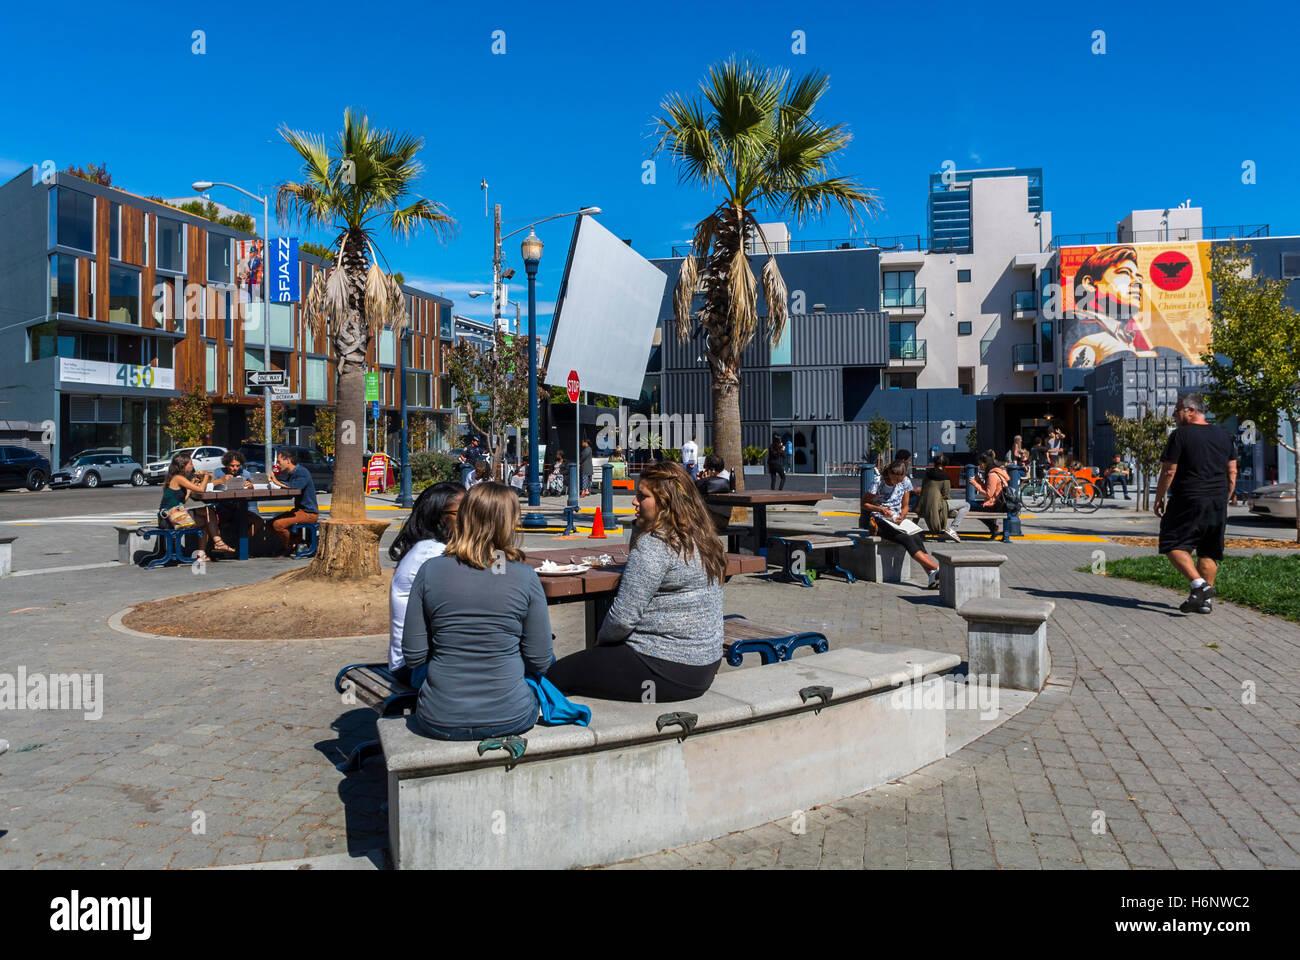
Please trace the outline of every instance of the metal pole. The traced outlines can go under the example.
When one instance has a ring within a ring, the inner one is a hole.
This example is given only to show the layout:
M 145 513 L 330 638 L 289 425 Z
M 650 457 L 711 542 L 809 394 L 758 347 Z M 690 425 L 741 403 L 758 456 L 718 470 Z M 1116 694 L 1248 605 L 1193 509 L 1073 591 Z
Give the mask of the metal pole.
M 408 404 L 403 345 L 410 332 L 409 329 L 403 329 L 401 341 L 397 344 L 400 356 L 399 363 L 401 420 L 399 453 L 402 464 L 398 505 L 407 508 L 412 506 L 411 489 L 411 473 L 408 437 Z
M 264 212 L 263 227 L 263 239 L 264 243 L 262 259 L 263 283 L 263 299 L 261 317 L 264 328 L 264 370 L 269 373 L 271 369 L 269 325 L 269 272 L 268 268 L 269 246 L 269 197 L 263 197 Z M 271 387 L 263 385 L 264 427 L 264 454 L 265 460 L 264 469 L 269 475 L 272 467 L 272 410 Z
M 575 403 L 575 433 L 574 462 L 580 465 L 581 457 L 581 435 L 580 418 L 582 394 L 579 392 L 578 399 Z
M 529 464 L 527 477 L 529 513 L 523 517 L 522 526 L 526 528 L 540 528 L 546 525 L 545 517 L 540 512 L 539 443 L 537 362 L 536 351 L 536 317 L 535 280 L 538 264 L 537 260 L 524 260 L 528 278 L 528 308 L 529 320 L 528 327 L 529 401 Z

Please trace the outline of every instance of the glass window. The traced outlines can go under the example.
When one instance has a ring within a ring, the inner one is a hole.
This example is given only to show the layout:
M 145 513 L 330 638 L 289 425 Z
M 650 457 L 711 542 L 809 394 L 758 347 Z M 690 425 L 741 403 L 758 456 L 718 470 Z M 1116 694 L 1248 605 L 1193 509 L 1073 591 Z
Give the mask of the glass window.
M 957 271 L 957 282 L 962 283 L 966 283 L 971 282 L 971 270 L 967 269 L 961 269 Z
M 245 371 L 261 371 L 265 369 L 261 352 L 245 349 L 244 354 L 244 367 Z
M 294 344 L 293 329 L 293 304 L 276 304 L 272 303 L 269 310 L 271 343 L 275 346 L 293 348 Z
M 128 268 L 109 264 L 109 321 L 140 325 L 141 319 L 140 272 Z
M 788 317 L 780 340 L 770 349 L 770 365 L 792 365 L 792 337 L 791 328 L 794 321 L 794 317 Z
M 439 334 L 442 339 L 452 339 L 452 317 L 451 312 L 440 304 L 438 305 L 439 317 Z
M 305 363 L 305 389 L 304 400 L 324 400 L 326 396 L 326 361 L 321 359 L 308 359 Z
M 152 293 L 153 301 L 151 307 L 151 313 L 156 325 L 164 329 L 173 288 L 173 281 L 169 278 L 157 276 L 155 282 Z
M 174 364 L 174 342 L 169 338 L 154 338 L 151 344 L 152 356 L 157 359 L 159 367 L 172 368 Z
M 227 394 L 233 394 L 234 390 L 233 385 L 234 368 L 233 361 L 233 347 L 227 346 L 226 366 L 227 370 L 226 391 Z
M 110 216 L 109 235 L 110 257 L 114 259 L 120 259 L 120 214 L 121 208 L 119 203 L 113 202 L 110 205 Z
M 233 317 L 227 312 L 224 317 L 224 338 L 227 343 L 233 343 Z
M 970 335 L 972 332 L 972 323 L 969 321 L 958 321 L 958 335 Z
M 175 292 L 172 327 L 174 332 L 185 333 L 186 329 L 186 313 L 187 309 L 186 296 L 186 285 L 175 283 Z
M 157 268 L 181 273 L 184 269 L 184 249 L 183 224 L 163 217 L 157 217 Z
M 793 417 L 792 396 L 792 372 L 772 372 L 771 377 L 772 387 L 771 414 L 773 419 L 789 419 Z
M 380 334 L 378 348 L 378 358 L 380 364 L 394 365 L 396 361 L 395 357 L 394 334 L 392 330 L 383 330 Z
M 884 387 L 889 390 L 900 389 L 915 389 L 917 385 L 917 374 L 914 372 L 884 372 Z
M 1054 375 L 1042 375 L 1041 382 L 1042 391 L 1047 392 L 1055 391 L 1054 379 Z
M 54 243 L 89 252 L 94 251 L 94 197 L 58 186 L 52 193 L 52 220 Z
M 890 340 L 891 344 L 898 343 L 911 343 L 915 342 L 916 322 L 891 322 L 889 326 Z
M 76 315 L 77 310 L 76 299 L 76 258 L 65 255 L 55 255 L 50 257 L 50 313 L 61 313 Z
M 216 345 L 213 343 L 205 343 L 205 390 L 210 393 L 216 392 L 217 362 Z
M 230 238 L 208 232 L 207 237 L 207 248 L 208 278 L 209 282 L 231 283 L 233 279 L 232 242 Z
M 1040 325 L 1040 361 L 1044 363 L 1054 363 L 1054 334 L 1052 322 L 1041 322 Z

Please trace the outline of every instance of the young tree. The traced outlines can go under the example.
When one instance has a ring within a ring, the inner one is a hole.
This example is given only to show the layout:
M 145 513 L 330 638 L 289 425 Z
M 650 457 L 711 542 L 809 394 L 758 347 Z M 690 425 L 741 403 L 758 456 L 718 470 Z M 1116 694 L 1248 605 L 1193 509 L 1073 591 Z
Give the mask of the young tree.
M 1212 269 L 1211 343 L 1200 359 L 1207 366 L 1208 382 L 1204 392 L 1210 409 L 1220 418 L 1236 417 L 1251 446 L 1257 437 L 1277 437 L 1279 444 L 1296 458 L 1296 491 L 1300 493 L 1300 352 L 1300 313 L 1285 304 L 1289 281 L 1254 275 L 1249 245 L 1240 248 L 1235 244 L 1211 247 Z M 1296 513 L 1296 540 L 1300 542 L 1300 510 Z
M 98 165 L 89 162 L 84 168 L 78 165 L 70 165 L 63 171 L 80 178 L 104 186 L 112 186 L 112 178 L 107 168 L 106 163 Z
M 759 330 L 757 283 L 746 251 L 747 241 L 760 242 L 768 257 L 760 272 L 771 344 L 780 343 L 788 313 L 786 285 L 758 224 L 760 208 L 792 219 L 799 226 L 838 207 L 856 227 L 861 215 L 880 209 L 877 197 L 850 179 L 829 174 L 835 157 L 852 139 L 845 125 L 825 123 L 813 113 L 829 86 L 826 75 L 815 71 L 792 83 L 789 73 L 734 59 L 712 66 L 701 86 L 704 100 L 689 101 L 675 92 L 664 99 L 656 126 L 659 138 L 654 154 L 666 151 L 679 168 L 679 179 L 723 194 L 723 201 L 696 226 L 691 252 L 682 262 L 673 298 L 679 341 L 686 342 L 698 326 L 708 335 L 704 348 L 711 377 L 714 442 L 725 463 L 741 463 L 740 404 L 741 354 Z M 692 314 L 696 292 L 704 294 L 701 308 Z M 743 472 L 736 475 L 737 489 L 744 489 Z
M 1135 420 L 1125 419 L 1110 413 L 1106 415 L 1114 433 L 1116 449 L 1135 466 L 1135 481 L 1138 495 L 1135 499 L 1134 509 L 1144 511 L 1149 509 L 1150 485 L 1153 478 L 1159 473 L 1162 454 L 1170 431 L 1175 426 L 1171 417 L 1158 414 L 1151 409 L 1144 409 L 1141 417 Z
M 250 436 L 244 437 L 244 443 L 259 447 L 263 446 L 265 434 L 265 422 L 264 409 L 262 403 L 258 403 L 248 409 L 250 414 L 247 431 Z M 285 443 L 287 438 L 287 429 L 283 404 L 273 401 L 271 405 L 271 439 L 273 445 Z
M 494 464 L 501 464 L 504 452 L 503 441 L 504 426 L 526 420 L 528 408 L 528 354 L 526 337 L 509 335 L 497 330 L 495 337 L 495 350 L 481 348 L 462 340 L 448 352 L 447 375 L 457 395 L 457 403 L 466 410 L 472 432 L 484 433 L 494 445 L 492 453 Z
M 165 431 L 172 442 L 173 448 L 190 447 L 205 443 L 211 435 L 213 428 L 212 409 L 204 391 L 196 387 L 187 393 L 168 402 Z
M 326 456 L 333 456 L 335 451 L 336 414 L 334 406 L 323 406 L 317 408 L 314 421 L 314 437 L 317 448 Z
M 878 412 L 868 423 L 869 453 L 875 457 L 877 471 L 883 467 L 885 456 L 891 452 L 893 434 L 892 423 Z
M 431 417 L 423 413 L 416 413 L 409 416 L 408 421 L 408 447 L 411 454 L 427 451 L 430 445 L 430 438 L 435 429 L 435 422 Z
M 391 328 L 399 340 L 408 319 L 400 286 L 378 265 L 377 236 L 381 230 L 405 239 L 424 226 L 444 237 L 454 223 L 441 205 L 413 193 L 423 168 L 416 158 L 424 140 L 375 127 L 367 117 L 349 108 L 344 114 L 343 129 L 330 149 L 322 137 L 281 126 L 280 133 L 302 159 L 302 181 L 280 184 L 276 199 L 277 216 L 283 221 L 291 214 L 307 226 L 335 231 L 333 265 L 317 272 L 302 304 L 318 345 L 331 338 L 337 365 L 337 396 L 336 453 L 330 519 L 321 523 L 318 550 L 310 568 L 312 576 L 340 579 L 359 579 L 379 575 L 378 539 L 386 525 L 366 520 L 362 456 L 365 439 L 364 379 L 368 343 L 384 328 Z

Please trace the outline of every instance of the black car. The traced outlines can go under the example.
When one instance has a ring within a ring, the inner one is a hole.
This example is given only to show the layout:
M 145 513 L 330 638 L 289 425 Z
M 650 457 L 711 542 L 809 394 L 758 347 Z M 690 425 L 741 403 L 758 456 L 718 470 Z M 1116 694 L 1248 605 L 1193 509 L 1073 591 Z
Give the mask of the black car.
M 318 492 L 327 493 L 331 491 L 333 478 L 333 466 L 318 449 L 295 445 L 275 444 L 272 449 L 273 456 L 282 450 L 291 450 L 297 454 L 298 464 L 308 471 Z M 260 461 L 263 448 L 240 447 L 241 451 L 256 452 Z
M 15 446 L 0 446 L 0 488 L 24 487 L 33 491 L 38 491 L 46 485 L 50 474 L 50 464 L 48 459 L 27 448 Z

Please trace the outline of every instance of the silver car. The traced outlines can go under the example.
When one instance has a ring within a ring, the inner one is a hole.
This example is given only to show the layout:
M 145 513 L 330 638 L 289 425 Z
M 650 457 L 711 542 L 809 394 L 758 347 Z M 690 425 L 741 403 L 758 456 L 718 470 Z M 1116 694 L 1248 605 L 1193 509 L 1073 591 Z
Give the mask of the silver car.
M 1296 517 L 1296 501 L 1294 484 L 1288 482 L 1271 484 L 1257 488 L 1245 496 L 1251 513 L 1256 515 L 1292 519 Z
M 96 454 L 79 457 L 73 462 L 64 466 L 50 477 L 51 487 L 60 487 L 77 485 L 90 488 L 118 483 L 128 482 L 135 486 L 143 486 L 146 482 L 143 466 L 129 456 L 121 454 Z
M 147 480 L 151 483 L 161 483 L 174 456 L 178 454 L 185 454 L 191 457 L 195 470 L 201 472 L 205 471 L 217 476 L 222 476 L 222 466 L 221 459 L 227 451 L 223 446 L 201 446 L 200 447 L 178 448 L 168 453 L 165 458 L 150 462 L 144 467 Z

